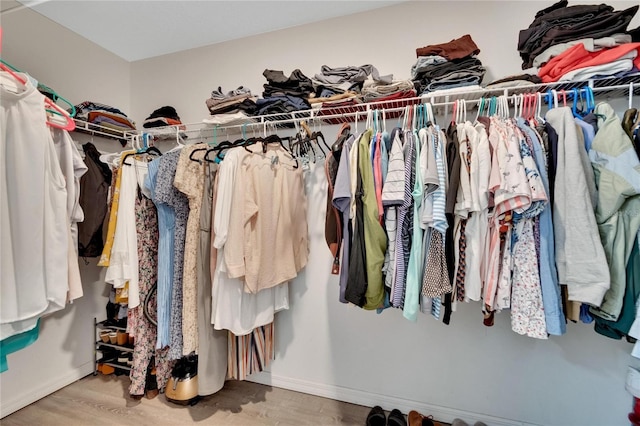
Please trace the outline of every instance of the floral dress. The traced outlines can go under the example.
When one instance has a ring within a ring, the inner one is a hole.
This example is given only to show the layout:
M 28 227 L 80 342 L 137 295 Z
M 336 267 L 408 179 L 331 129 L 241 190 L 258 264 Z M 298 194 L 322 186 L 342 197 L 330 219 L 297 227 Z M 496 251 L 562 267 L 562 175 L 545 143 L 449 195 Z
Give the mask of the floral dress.
M 149 321 L 144 312 L 145 304 L 152 319 L 157 317 L 157 299 L 155 292 L 147 304 L 147 296 L 157 283 L 158 224 L 156 208 L 153 202 L 138 191 L 135 206 L 137 236 L 139 280 L 140 305 L 128 311 L 128 325 L 134 336 L 135 342 L 133 357 L 133 363 L 130 375 L 131 382 L 129 390 L 130 395 L 143 395 L 145 391 L 148 365 L 155 355 L 156 378 L 159 390 L 164 388 L 170 376 L 172 365 L 168 357 L 168 349 L 156 350 L 157 327 Z
M 534 227 L 537 217 L 544 209 L 547 198 L 546 192 L 534 159 L 532 155 L 533 149 L 532 142 L 518 129 L 514 129 L 520 141 L 520 152 L 527 179 L 531 192 L 531 204 L 524 212 L 514 214 L 514 223 L 512 242 L 512 279 L 511 316 L 512 330 L 516 333 L 539 339 L 548 339 L 547 330 L 543 304 L 539 268 L 539 259 L 536 241 L 536 231 Z

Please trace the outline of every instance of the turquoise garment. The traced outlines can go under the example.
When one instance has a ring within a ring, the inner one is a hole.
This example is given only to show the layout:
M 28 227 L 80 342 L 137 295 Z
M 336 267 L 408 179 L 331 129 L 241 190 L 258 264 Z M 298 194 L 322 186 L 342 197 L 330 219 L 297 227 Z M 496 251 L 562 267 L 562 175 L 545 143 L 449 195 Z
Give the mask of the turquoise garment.
M 382 132 L 381 152 L 382 174 L 382 183 L 384 184 L 388 170 L 389 157 L 389 153 L 387 147 L 390 143 L 390 134 L 387 132 Z
M 414 200 L 413 213 L 413 227 L 412 242 L 409 259 L 406 282 L 405 298 L 403 310 L 403 315 L 407 320 L 416 321 L 419 308 L 420 292 L 422 284 L 422 270 L 423 230 L 420 225 L 420 216 L 419 212 L 422 203 L 424 186 L 420 166 L 419 167 L 421 143 L 418 132 L 414 132 L 413 137 L 413 141 L 415 145 L 416 160 L 415 169 L 415 179 L 414 188 L 412 194 Z
M 36 325 L 33 329 L 12 336 L 0 341 L 0 373 L 4 372 L 8 370 L 7 355 L 23 349 L 29 346 L 35 342 L 39 336 L 40 320 L 39 318 Z

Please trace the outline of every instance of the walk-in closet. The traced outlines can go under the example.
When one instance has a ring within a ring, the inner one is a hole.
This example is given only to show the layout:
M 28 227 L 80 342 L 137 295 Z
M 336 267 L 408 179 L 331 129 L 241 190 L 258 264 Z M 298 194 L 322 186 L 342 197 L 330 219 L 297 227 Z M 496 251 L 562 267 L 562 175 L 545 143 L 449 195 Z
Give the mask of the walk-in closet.
M 0 422 L 4 425 L 260 425 L 341 424 L 375 426 L 640 425 L 640 131 L 640 17 L 638 1 L 128 1 L 0 0 Z

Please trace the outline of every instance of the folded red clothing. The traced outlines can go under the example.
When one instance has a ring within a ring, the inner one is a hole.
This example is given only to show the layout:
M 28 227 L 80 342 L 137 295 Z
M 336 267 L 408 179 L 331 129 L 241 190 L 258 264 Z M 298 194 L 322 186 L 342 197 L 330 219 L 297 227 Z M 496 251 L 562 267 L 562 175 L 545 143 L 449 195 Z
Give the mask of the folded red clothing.
M 640 43 L 628 43 L 594 52 L 587 51 L 582 43 L 573 46 L 557 56 L 553 58 L 544 66 L 540 69 L 538 74 L 544 83 L 554 82 L 559 80 L 562 76 L 574 70 L 589 67 L 611 63 L 621 58 L 634 50 L 637 51 L 637 55 L 633 61 L 636 68 L 640 68 Z

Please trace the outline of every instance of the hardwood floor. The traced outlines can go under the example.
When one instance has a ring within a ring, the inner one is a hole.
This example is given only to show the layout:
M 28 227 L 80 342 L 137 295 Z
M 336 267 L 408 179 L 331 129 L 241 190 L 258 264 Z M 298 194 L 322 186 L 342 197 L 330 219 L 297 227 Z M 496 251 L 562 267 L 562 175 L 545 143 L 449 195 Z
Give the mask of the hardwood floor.
M 147 426 L 198 424 L 214 425 L 330 425 L 334 424 L 363 425 L 370 408 L 248 382 L 228 381 L 220 393 L 204 398 L 193 407 L 185 407 L 169 403 L 162 394 L 151 400 L 144 398 L 138 401 L 128 397 L 128 377 L 123 377 L 97 375 L 84 378 L 0 420 L 1 426 L 42 425 L 90 425 L 95 426 L 134 425 Z

